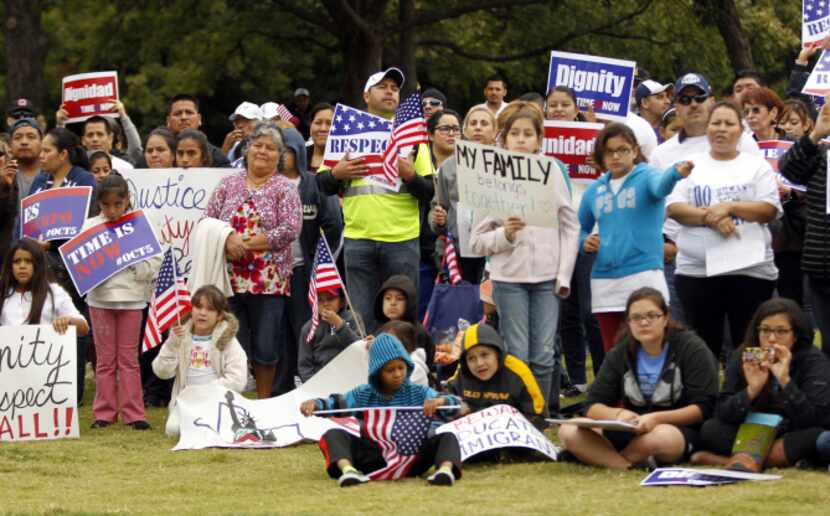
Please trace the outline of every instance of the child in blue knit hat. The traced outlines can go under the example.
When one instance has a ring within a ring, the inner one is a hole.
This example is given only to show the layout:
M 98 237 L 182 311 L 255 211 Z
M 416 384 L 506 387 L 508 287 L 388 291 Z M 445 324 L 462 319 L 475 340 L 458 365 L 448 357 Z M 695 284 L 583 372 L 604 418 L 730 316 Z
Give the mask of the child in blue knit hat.
M 343 487 L 365 483 L 372 479 L 394 479 L 420 475 L 435 465 L 436 471 L 426 479 L 433 485 L 451 485 L 461 476 L 459 444 L 454 434 L 445 433 L 426 438 L 426 431 L 430 421 L 410 411 L 395 410 L 393 425 L 401 425 L 379 437 L 381 430 L 386 428 L 383 422 L 377 422 L 377 418 L 389 417 L 377 411 L 355 412 L 364 414 L 359 437 L 343 429 L 333 429 L 326 432 L 321 439 L 319 445 L 326 459 L 327 473 Z M 414 366 L 408 354 L 399 340 L 388 333 L 383 333 L 375 338 L 369 353 L 369 375 L 367 384 L 361 385 L 344 394 L 334 394 L 324 399 L 308 400 L 301 404 L 300 411 L 308 417 L 316 411 L 349 408 L 396 407 L 423 406 L 423 415 L 429 418 L 438 415 L 438 407 L 460 405 L 459 397 L 438 393 L 429 387 L 413 384 L 410 379 Z M 378 441 L 393 441 L 394 446 L 381 446 Z

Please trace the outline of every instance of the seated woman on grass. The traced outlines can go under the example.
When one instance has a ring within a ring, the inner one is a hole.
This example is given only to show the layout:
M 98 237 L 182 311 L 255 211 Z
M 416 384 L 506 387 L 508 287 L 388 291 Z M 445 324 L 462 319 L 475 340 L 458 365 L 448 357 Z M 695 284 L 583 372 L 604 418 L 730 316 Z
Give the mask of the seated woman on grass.
M 627 469 L 644 464 L 670 464 L 679 462 L 697 447 L 699 426 L 713 411 L 718 389 L 717 365 L 712 353 L 698 336 L 671 319 L 664 297 L 658 290 L 647 287 L 633 291 L 626 304 L 624 333 L 613 349 L 607 353 L 597 377 L 589 389 L 586 404 L 588 417 L 597 420 L 618 420 L 636 425 L 632 431 L 603 431 L 566 424 L 560 427 L 559 436 L 566 449 L 583 463 L 618 469 Z
M 726 465 L 733 469 L 745 469 L 758 472 L 764 467 L 788 467 L 803 459 L 810 461 L 815 459 L 817 439 L 823 428 L 830 428 L 830 362 L 822 352 L 813 346 L 813 331 L 807 316 L 794 300 L 775 298 L 765 302 L 758 308 L 748 328 L 744 343 L 733 354 L 727 364 L 724 383 L 714 416 L 703 425 L 701 439 L 704 450 L 691 456 L 693 464 Z M 783 418 L 777 427 L 774 441 L 764 461 L 755 464 L 743 453 L 732 455 L 733 444 L 739 428 L 751 411 L 779 415 Z

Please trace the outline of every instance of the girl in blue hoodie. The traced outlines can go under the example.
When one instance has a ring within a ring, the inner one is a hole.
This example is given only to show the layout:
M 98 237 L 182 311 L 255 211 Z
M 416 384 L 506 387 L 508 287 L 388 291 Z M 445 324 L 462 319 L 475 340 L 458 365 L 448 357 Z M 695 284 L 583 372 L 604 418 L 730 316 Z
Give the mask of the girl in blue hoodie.
M 664 173 L 646 164 L 633 131 L 625 125 L 615 123 L 607 126 L 597 137 L 594 149 L 594 161 L 608 170 L 589 187 L 582 199 L 578 213 L 581 229 L 582 248 L 586 253 L 597 253 L 591 276 L 592 310 L 599 324 L 605 351 L 609 351 L 614 345 L 616 335 L 623 321 L 626 301 L 631 293 L 642 287 L 656 288 L 668 299 L 668 291 L 663 271 L 663 246 L 662 227 L 665 215 L 665 199 L 672 191 L 677 182 L 690 174 L 693 166 L 690 162 L 679 163 Z M 599 234 L 592 233 L 595 223 L 599 229 Z
M 435 465 L 435 472 L 426 480 L 433 485 L 452 485 L 461 474 L 459 445 L 455 435 L 448 433 L 438 434 L 423 440 L 418 447 L 414 460 L 402 464 L 390 473 L 383 449 L 377 440 L 366 438 L 372 432 L 362 420 L 360 437 L 341 429 L 333 429 L 326 432 L 321 439 L 319 445 L 326 459 L 327 473 L 343 487 L 366 483 L 371 479 L 384 478 L 400 478 L 420 475 Z M 400 407 L 423 406 L 424 415 L 430 418 L 438 414 L 438 407 L 449 405 L 460 405 L 459 397 L 447 394 L 441 395 L 431 388 L 414 384 L 409 379 L 414 366 L 401 342 L 390 334 L 383 333 L 374 339 L 369 354 L 369 383 L 359 386 L 344 394 L 335 394 L 323 399 L 309 400 L 301 404 L 300 411 L 308 417 L 318 410 L 353 408 L 361 415 L 360 409 L 372 407 Z M 421 432 L 410 429 L 401 431 L 395 443 L 401 455 L 414 444 Z M 369 475 L 364 474 L 362 470 L 370 470 Z M 399 417 L 402 412 L 398 411 L 395 417 Z

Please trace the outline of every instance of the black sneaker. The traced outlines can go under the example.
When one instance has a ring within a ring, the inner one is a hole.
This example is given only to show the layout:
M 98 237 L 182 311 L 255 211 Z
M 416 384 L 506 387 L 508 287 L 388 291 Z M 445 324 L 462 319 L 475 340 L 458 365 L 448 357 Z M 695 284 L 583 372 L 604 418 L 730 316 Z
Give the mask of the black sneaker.
M 112 425 L 112 423 L 104 420 L 96 420 L 91 426 L 92 429 L 96 429 L 105 428 Z
M 130 426 L 135 430 L 149 430 L 151 429 L 151 425 L 145 420 L 139 420 L 131 423 L 128 423 L 128 426 Z
M 584 393 L 576 387 L 574 386 L 570 386 L 565 389 L 562 392 L 565 398 L 569 398 L 581 396 Z
M 563 462 L 574 463 L 578 464 L 581 463 L 577 457 L 573 453 L 566 449 L 563 449 L 557 453 L 557 462 Z

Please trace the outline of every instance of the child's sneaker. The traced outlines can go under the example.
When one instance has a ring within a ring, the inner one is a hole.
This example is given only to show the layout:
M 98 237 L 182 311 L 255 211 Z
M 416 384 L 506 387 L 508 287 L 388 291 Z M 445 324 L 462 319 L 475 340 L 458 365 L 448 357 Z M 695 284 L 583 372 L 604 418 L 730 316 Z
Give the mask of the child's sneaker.
M 338 485 L 341 487 L 348 487 L 366 483 L 370 481 L 369 477 L 358 470 L 354 468 L 347 468 L 341 475 L 338 480 Z
M 447 468 L 440 468 L 427 478 L 428 483 L 432 485 L 439 486 L 451 486 L 454 484 L 455 478 L 453 473 L 451 469 Z

